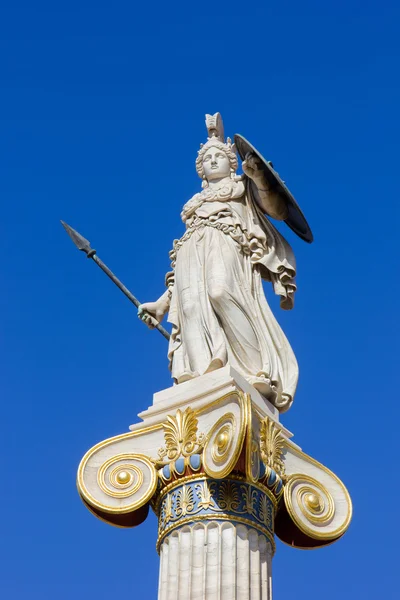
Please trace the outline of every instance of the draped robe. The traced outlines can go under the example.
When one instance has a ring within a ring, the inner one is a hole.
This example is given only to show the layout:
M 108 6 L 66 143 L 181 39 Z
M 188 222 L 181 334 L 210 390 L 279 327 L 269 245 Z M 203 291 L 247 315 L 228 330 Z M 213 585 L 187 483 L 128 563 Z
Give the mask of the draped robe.
M 296 358 L 265 297 L 262 284 L 263 279 L 271 282 L 276 294 L 280 295 L 282 308 L 291 310 L 296 286 L 294 281 L 296 270 L 293 252 L 287 242 L 264 215 L 248 183 L 231 181 L 216 191 L 208 189 L 196 195 L 184 206 L 182 216 L 187 229 L 180 240 L 175 240 L 173 249 L 170 253 L 173 271 L 166 275 L 166 284 L 172 292 L 168 320 L 172 325 L 168 356 L 174 382 L 180 383 L 221 367 L 229 363 L 281 411 L 287 410 L 292 403 L 298 379 L 298 368 Z

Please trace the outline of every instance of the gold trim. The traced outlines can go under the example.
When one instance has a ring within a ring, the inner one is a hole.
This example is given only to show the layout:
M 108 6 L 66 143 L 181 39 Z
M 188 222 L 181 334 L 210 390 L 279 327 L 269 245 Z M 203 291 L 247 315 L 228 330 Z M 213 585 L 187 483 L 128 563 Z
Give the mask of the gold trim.
M 256 454 L 258 462 L 261 460 L 259 452 L 258 441 L 253 437 L 252 416 L 252 406 L 250 394 L 246 394 L 247 424 L 246 440 L 245 457 L 245 471 L 247 479 L 252 483 L 256 483 L 258 481 L 258 477 L 253 475 L 253 458 Z M 258 464 L 258 476 L 260 471 L 260 467 Z
M 128 458 L 143 462 L 149 470 L 150 478 L 150 482 L 148 486 L 147 491 L 140 499 L 123 507 L 118 507 L 106 505 L 98 501 L 87 491 L 86 487 L 80 484 L 79 477 L 83 482 L 83 475 L 82 471 L 78 471 L 78 477 L 77 484 L 78 490 L 82 497 L 92 506 L 102 511 L 112 514 L 125 514 L 136 510 L 148 502 L 154 494 L 156 490 L 158 481 L 156 469 L 148 457 L 141 454 L 120 454 L 113 457 L 105 462 L 124 460 Z M 107 495 L 111 495 L 109 491 Z M 98 471 L 99 474 L 101 466 Z M 128 494 L 131 495 L 132 491 Z
M 217 434 L 216 433 L 215 439 L 211 453 L 213 459 L 215 463 L 223 463 L 231 448 L 232 444 L 232 435 L 233 423 L 231 420 L 229 423 L 225 423 Z
M 275 555 L 276 547 L 273 534 L 256 523 L 241 517 L 236 517 L 228 515 L 197 515 L 185 518 L 165 529 L 158 537 L 156 544 L 156 549 L 159 554 L 161 544 L 165 537 L 175 529 L 183 527 L 185 524 L 203 521 L 228 521 L 232 523 L 238 522 L 256 530 L 263 534 L 271 544 L 272 548 L 272 555 Z
M 78 467 L 78 474 L 77 478 L 78 482 L 78 490 L 80 490 L 80 473 L 82 473 L 85 467 L 87 462 L 91 456 L 101 449 L 123 439 L 128 439 L 147 434 L 151 432 L 163 429 L 163 422 L 144 427 L 136 431 L 120 434 L 97 443 L 86 452 L 82 458 Z M 240 407 L 242 401 L 241 397 L 243 394 L 237 390 L 229 392 L 220 398 L 194 411 L 195 416 L 199 415 L 205 412 L 209 411 L 209 409 L 231 397 L 236 398 Z
M 83 481 L 83 473 L 89 459 L 97 452 L 105 447 L 123 439 L 132 438 L 143 435 L 156 430 L 162 429 L 162 423 L 146 427 L 144 427 L 138 431 L 125 433 L 109 438 L 96 444 L 87 451 L 82 458 L 78 467 L 77 476 L 77 486 L 79 493 L 85 497 L 85 491 L 86 487 Z M 146 456 L 144 455 L 138 454 L 135 456 Z
M 222 402 L 231 397 L 235 397 L 241 409 L 242 407 L 244 393 L 237 390 L 233 390 L 220 398 L 215 400 L 209 404 L 206 405 L 194 411 L 196 416 L 205 412 L 209 412 L 210 408 Z
M 273 470 L 282 478 L 285 472 L 285 465 L 283 459 L 283 452 L 285 444 L 285 440 L 280 427 L 278 427 L 274 421 L 268 417 L 265 417 L 260 424 L 260 448 L 261 458 L 267 468 L 268 467 Z
M 121 488 L 125 488 L 129 486 L 132 480 L 132 475 L 127 471 L 129 470 L 122 470 L 121 472 L 120 468 L 116 467 L 110 474 L 110 479 L 114 481 L 114 485 L 119 487 Z
M 322 470 L 336 481 L 339 485 L 346 499 L 348 509 L 346 517 L 342 526 L 337 530 L 342 532 L 335 536 L 337 537 L 343 534 L 348 528 L 352 518 L 353 512 L 353 508 L 350 495 L 345 485 L 336 474 L 319 462 L 299 449 L 289 440 L 285 438 L 285 444 L 291 451 L 304 459 L 305 461 L 310 463 Z M 287 476 L 288 480 L 295 475 L 300 476 L 305 474 L 298 473 Z M 330 536 L 337 532 L 333 532 Z M 314 538 L 318 540 L 322 538 Z M 308 532 L 305 532 L 308 536 Z
M 204 447 L 204 453 L 206 453 L 208 448 L 212 445 L 210 451 L 212 459 L 217 463 L 223 463 L 229 454 L 237 428 L 235 416 L 231 411 L 221 416 L 208 433 L 207 436 L 207 441 Z M 227 442 L 222 448 L 222 453 L 220 452 L 217 440 L 221 434 L 222 435 L 227 436 Z
M 113 487 L 121 491 L 113 491 L 107 486 L 106 479 L 106 470 L 115 463 L 124 460 L 135 459 L 136 455 L 123 454 L 125 455 L 117 455 L 105 461 L 97 471 L 97 481 L 98 485 L 103 492 L 110 497 L 121 498 L 129 497 L 138 491 L 143 483 L 143 473 L 137 466 L 129 463 L 122 463 L 114 468 L 109 475 L 109 481 Z M 130 477 L 129 482 L 121 484 L 116 479 L 117 473 L 122 471 L 129 473 Z M 136 481 L 133 482 L 134 478 L 131 473 L 133 471 L 136 476 Z
M 120 468 L 116 467 L 110 474 L 110 480 L 113 486 L 120 489 L 125 489 L 129 487 L 132 483 L 133 477 L 129 471 L 133 471 L 137 476 L 138 481 L 134 487 L 136 492 L 136 485 L 138 489 L 143 481 L 143 476 L 141 471 L 135 466 L 129 467 L 128 463 L 120 466 Z M 133 488 L 130 493 L 134 493 Z
M 303 473 L 298 473 L 289 475 L 284 489 L 284 498 L 286 507 L 291 518 L 294 523 L 303 533 L 316 540 L 329 540 L 338 538 L 347 530 L 351 516 L 345 520 L 343 524 L 332 531 L 326 532 L 313 529 L 303 522 L 296 513 L 292 496 L 293 487 L 297 484 L 301 486 L 297 492 L 296 497 L 300 510 L 306 519 L 318 526 L 328 525 L 332 520 L 335 510 L 335 505 L 332 496 L 325 486 L 315 479 Z M 302 497 L 303 492 L 309 493 L 310 488 L 314 494 L 315 490 L 306 485 L 301 484 L 308 483 L 317 487 L 319 492 L 326 496 L 328 503 L 328 511 L 325 515 L 317 516 L 313 515 L 306 511 L 303 506 Z
M 225 468 L 218 471 L 216 471 L 207 464 L 207 450 L 210 444 L 215 442 L 212 439 L 214 435 L 217 435 L 218 429 L 225 420 L 230 416 L 233 420 L 233 429 L 232 436 L 235 436 L 237 426 L 236 417 L 231 413 L 227 413 L 218 420 L 207 434 L 207 439 L 203 451 L 203 464 L 205 472 L 211 477 L 218 479 L 222 479 L 229 475 L 239 459 L 242 450 L 247 428 L 247 409 L 245 397 L 244 393 L 232 392 L 226 395 L 226 398 L 233 394 L 237 396 L 240 412 L 240 416 L 239 431 L 236 442 L 236 446 L 230 459 L 225 466 Z M 210 405 L 206 408 L 209 409 Z M 210 452 L 212 456 L 212 450 Z
M 102 441 L 96 444 L 87 451 L 82 458 L 78 467 L 77 476 L 77 486 L 79 494 L 90 504 L 102 510 L 108 511 L 117 514 L 123 514 L 135 510 L 129 507 L 125 509 L 117 509 L 102 504 L 96 501 L 86 489 L 83 479 L 83 473 L 90 458 L 102 449 L 119 441 L 142 436 L 155 431 L 163 430 L 163 422 L 145 427 L 135 431 L 121 434 Z M 243 393 L 237 390 L 232 390 L 223 396 L 204 406 L 194 411 L 194 415 L 197 416 L 209 411 L 212 407 L 222 404 L 228 399 L 236 400 L 239 406 L 241 414 L 243 413 Z M 142 454 L 136 454 L 136 456 L 142 457 L 150 461 L 148 457 Z M 154 492 L 157 484 L 157 475 L 155 479 Z M 240 442 L 242 436 L 239 436 L 238 442 Z
M 312 487 L 300 483 L 296 495 L 296 499 L 299 507 L 303 515 L 312 523 L 319 525 L 328 524 L 332 519 L 335 512 L 334 501 L 329 491 L 316 480 L 312 481 L 311 477 L 305 478 L 303 475 L 302 479 L 307 483 L 307 481 L 319 489 L 317 491 Z M 316 508 L 312 505 L 310 506 L 310 502 L 306 496 L 314 495 L 317 501 Z M 323 495 L 326 496 L 328 504 L 327 512 L 325 514 L 325 501 Z M 293 487 L 293 480 L 289 480 L 288 485 L 289 487 Z
M 328 510 L 325 514 L 325 502 L 323 496 L 316 492 L 314 488 L 306 486 L 302 486 L 297 491 L 296 498 L 300 509 L 304 516 L 311 522 L 317 525 L 320 525 L 331 521 L 335 511 L 334 508 L 334 503 L 331 494 L 328 494 Z
M 197 452 L 201 451 L 205 442 L 205 438 L 204 434 L 197 435 L 198 429 L 198 420 L 192 408 L 189 406 L 183 411 L 178 408 L 174 416 L 168 415 L 166 420 L 163 423 L 165 446 L 160 448 L 158 452 L 161 462 L 166 456 L 169 462 L 166 465 L 182 456 L 186 458 Z
M 175 480 L 163 488 L 157 497 L 155 504 L 155 511 L 158 515 L 161 503 L 165 495 L 175 488 L 180 486 L 188 482 L 196 481 L 201 481 L 213 479 L 206 475 L 201 476 L 197 475 L 190 475 Z M 259 483 L 253 482 L 249 483 L 246 477 L 237 474 L 231 473 L 228 479 L 235 481 L 243 482 L 256 488 L 260 491 L 266 494 L 273 504 L 274 510 L 274 516 L 275 518 L 278 503 L 276 498 L 271 491 L 265 486 Z
M 304 502 L 308 510 L 314 514 L 320 514 L 324 512 L 325 504 L 323 498 L 314 492 L 313 488 L 308 488 L 308 492 L 304 496 Z

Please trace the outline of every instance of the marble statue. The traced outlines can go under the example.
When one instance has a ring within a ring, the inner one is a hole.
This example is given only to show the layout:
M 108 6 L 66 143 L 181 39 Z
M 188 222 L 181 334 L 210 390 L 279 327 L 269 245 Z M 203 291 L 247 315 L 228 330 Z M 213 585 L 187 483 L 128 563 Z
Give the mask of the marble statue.
M 141 304 L 138 315 L 151 328 L 168 313 L 168 320 L 172 325 L 168 354 L 173 380 L 178 384 L 205 374 L 229 364 L 250 383 L 282 413 L 292 405 L 298 378 L 298 365 L 292 349 L 269 306 L 263 290 L 262 280 L 271 282 L 274 292 L 280 296 L 282 309 L 292 309 L 294 301 L 296 266 L 292 248 L 267 217 L 282 221 L 288 219 L 288 205 L 284 196 L 270 186 L 258 155 L 248 151 L 242 163 L 243 175 L 237 175 L 238 161 L 235 147 L 228 137 L 225 141 L 221 116 L 217 113 L 205 116 L 209 139 L 200 148 L 196 161 L 196 170 L 202 181 L 202 191 L 196 194 L 184 205 L 181 216 L 187 230 L 179 240 L 175 240 L 171 251 L 172 271 L 166 275 L 167 290 L 157 301 Z
M 275 551 L 275 536 L 292 548 L 317 549 L 338 541 L 348 529 L 352 516 L 352 503 L 346 487 L 334 473 L 305 452 L 291 439 L 293 435 L 280 421 L 280 413 L 291 407 L 299 373 L 294 353 L 268 305 L 261 282 L 270 281 L 284 309 L 292 309 L 295 286 L 295 261 L 291 248 L 268 219 L 282 220 L 306 241 L 312 241 L 311 231 L 297 204 L 275 171 L 243 137 L 235 134 L 235 146 L 224 136 L 220 114 L 206 116 L 208 139 L 199 152 L 195 168 L 203 181 L 203 189 L 185 204 L 181 215 L 187 229 L 171 250 L 172 270 L 166 277 L 167 291 L 155 302 L 140 304 L 100 260 L 95 261 L 139 308 L 139 316 L 150 328 L 158 325 L 166 314 L 173 328 L 169 340 L 170 365 L 175 385 L 154 394 L 152 404 L 138 415 L 140 422 L 131 424 L 130 431 L 99 442 L 85 453 L 78 468 L 77 485 L 80 497 L 92 515 L 118 528 L 133 528 L 143 523 L 152 508 L 158 520 L 156 549 L 160 556 L 158 600 L 201 600 L 243 598 L 250 600 L 272 600 L 272 561 Z M 71 230 L 73 242 L 91 258 L 97 256 L 87 240 Z M 235 147 L 242 161 L 243 175 L 237 175 L 238 162 Z

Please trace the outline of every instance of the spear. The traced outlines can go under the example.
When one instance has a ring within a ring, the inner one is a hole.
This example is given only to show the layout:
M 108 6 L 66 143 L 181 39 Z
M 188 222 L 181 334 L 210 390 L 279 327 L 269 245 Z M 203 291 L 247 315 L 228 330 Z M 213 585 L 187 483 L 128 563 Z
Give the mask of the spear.
M 66 223 L 61 220 L 61 223 L 77 248 L 86 253 L 87 257 L 88 258 L 92 259 L 113 282 L 127 297 L 138 309 L 141 303 L 139 301 L 122 283 L 97 255 L 96 250 L 91 248 L 89 241 Z M 154 319 L 153 318 L 154 327 L 169 341 L 170 335 L 165 328 Z

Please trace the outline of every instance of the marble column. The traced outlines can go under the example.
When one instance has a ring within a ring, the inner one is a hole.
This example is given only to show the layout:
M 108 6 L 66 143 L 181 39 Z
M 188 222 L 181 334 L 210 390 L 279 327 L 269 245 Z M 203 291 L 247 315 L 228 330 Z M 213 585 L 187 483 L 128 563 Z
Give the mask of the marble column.
M 220 480 L 209 478 L 202 473 L 188 475 L 187 469 L 184 476 L 178 477 L 164 487 L 153 507 L 159 519 L 157 548 L 160 555 L 160 571 L 159 600 L 234 600 L 238 597 L 244 600 L 271 600 L 271 563 L 274 550 L 274 520 L 277 504 L 276 496 L 266 487 L 258 482 L 251 483 L 238 473 L 233 473 L 227 478 Z
M 272 550 L 271 544 L 265 535 L 250 527 L 228 523 L 208 522 L 185 526 L 167 536 L 161 544 L 160 553 L 160 579 L 158 600 L 167 600 L 234 600 L 238 597 L 242 600 L 271 600 L 271 572 Z
M 240 524 L 225 522 L 210 522 L 186 525 L 165 537 L 160 548 L 160 563 L 159 600 L 234 600 L 238 597 L 242 600 L 271 600 L 271 576 L 272 546 L 266 536 L 253 528 Z

